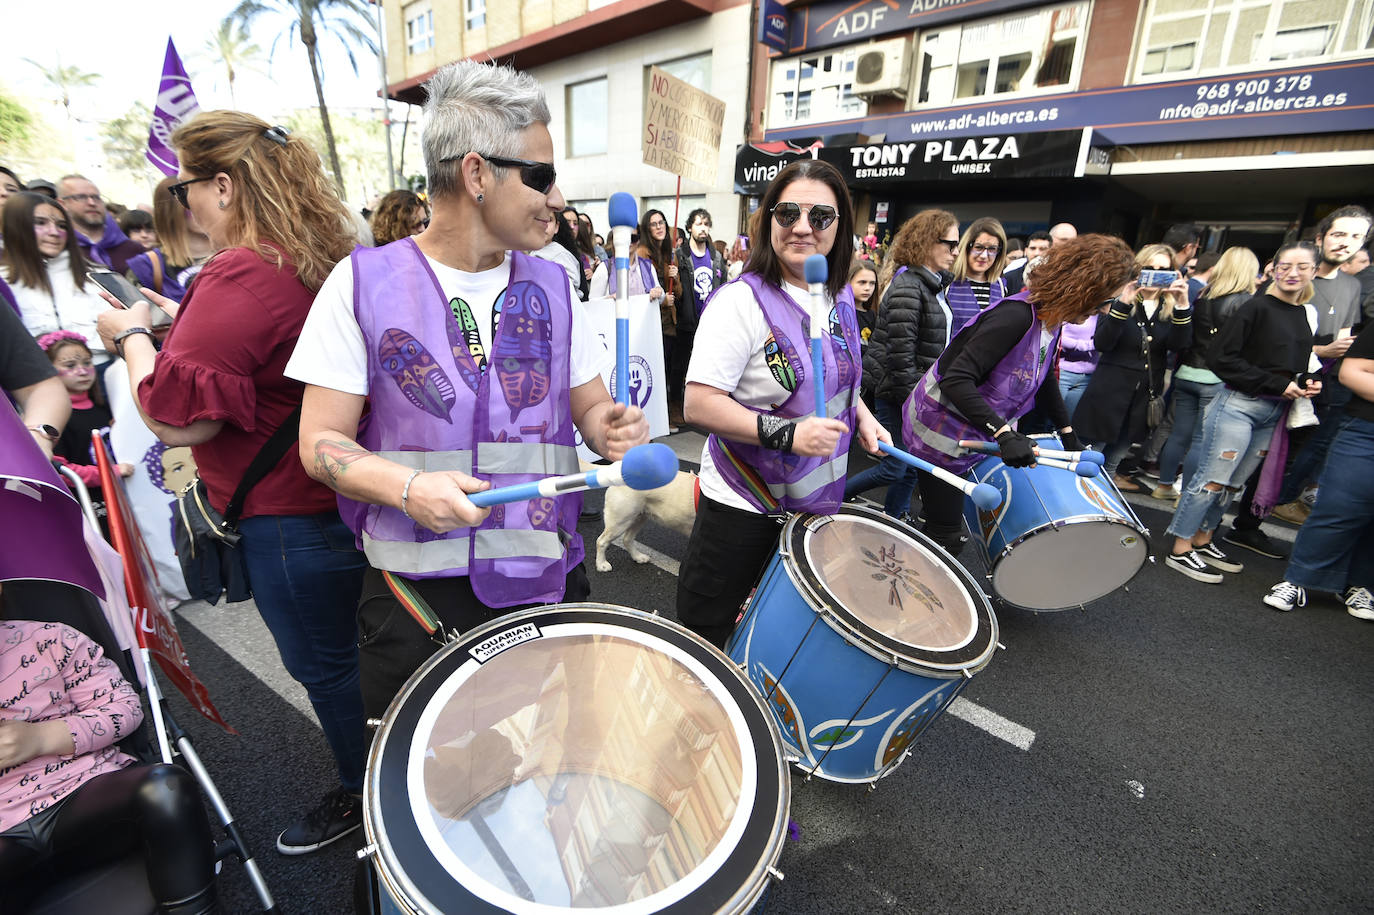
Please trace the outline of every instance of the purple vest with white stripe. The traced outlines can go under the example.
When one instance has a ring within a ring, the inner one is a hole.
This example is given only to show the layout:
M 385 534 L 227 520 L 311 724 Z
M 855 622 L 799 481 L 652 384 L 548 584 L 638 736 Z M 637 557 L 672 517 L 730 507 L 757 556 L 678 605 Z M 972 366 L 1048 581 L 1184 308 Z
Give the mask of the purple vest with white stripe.
M 759 445 L 725 441 L 712 434 L 707 443 L 715 469 L 727 484 L 759 512 L 806 511 L 825 514 L 835 513 L 843 500 L 848 452 L 856 421 L 856 406 L 861 370 L 858 328 L 852 293 L 846 286 L 830 310 L 827 332 L 823 336 L 824 391 L 828 417 L 842 420 L 850 429 L 829 457 L 807 457 L 766 449 Z M 765 345 L 766 359 L 785 363 L 797 380 L 795 391 L 771 414 L 793 420 L 814 415 L 816 379 L 809 376 L 810 319 L 790 296 L 753 273 L 743 273 L 737 281 L 749 285 L 772 333 L 772 343 Z M 760 484 L 768 490 L 767 496 L 757 491 Z
M 952 282 L 944 291 L 945 300 L 950 312 L 950 322 L 949 335 L 951 339 L 981 311 L 976 297 L 968 280 Z M 1006 292 L 1005 280 L 999 278 L 990 284 L 988 308 L 990 308 L 1003 298 Z
M 940 390 L 941 373 L 938 360 L 923 376 L 903 406 L 903 442 L 908 451 L 952 472 L 963 473 L 984 459 L 986 455 L 965 453 L 956 443 L 960 440 L 987 440 L 989 431 L 972 425 L 946 402 Z M 1036 316 L 1027 332 L 997 364 L 978 388 L 979 393 L 993 411 L 1011 422 L 1028 412 L 1054 361 L 1061 331 L 1057 327 L 1046 345 L 1044 357 L 1040 358 L 1042 323 Z M 1023 290 L 976 314 L 961 333 L 965 333 L 1002 303 L 1014 301 L 1028 302 L 1029 291 Z
M 407 238 L 380 248 L 358 248 L 353 252 L 354 310 L 367 350 L 371 411 L 357 440 L 369 450 L 418 470 L 457 470 L 500 487 L 578 471 L 569 393 L 572 306 L 566 275 L 560 266 L 516 252 L 511 255 L 511 272 L 484 371 L 478 368 L 452 306 L 414 240 Z M 580 493 L 495 506 L 481 526 L 436 534 L 393 508 L 339 498 L 341 512 L 373 566 L 413 578 L 469 576 L 476 597 L 491 608 L 562 600 L 568 571 L 584 558 L 577 525 L 582 498 Z

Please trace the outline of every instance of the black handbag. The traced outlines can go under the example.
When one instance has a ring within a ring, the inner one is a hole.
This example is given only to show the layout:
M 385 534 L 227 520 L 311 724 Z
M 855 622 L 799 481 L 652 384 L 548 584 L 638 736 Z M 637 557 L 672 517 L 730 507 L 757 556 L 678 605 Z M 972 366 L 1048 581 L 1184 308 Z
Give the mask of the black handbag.
M 1164 396 L 1155 394 L 1153 386 L 1153 375 L 1150 345 L 1152 338 L 1148 326 L 1150 318 L 1143 322 L 1137 322 L 1142 334 L 1142 349 L 1146 364 L 1147 408 L 1147 425 L 1150 430 L 1157 428 L 1164 420 L 1167 406 Z
M 246 600 L 252 596 L 241 553 L 235 550 L 242 536 L 235 528 L 248 494 L 255 485 L 277 466 L 299 437 L 300 406 L 298 406 L 264 444 L 252 461 L 222 514 L 216 511 L 210 503 L 205 485 L 198 475 L 179 494 L 175 503 L 174 546 L 190 598 L 216 604 L 223 595 L 230 603 Z

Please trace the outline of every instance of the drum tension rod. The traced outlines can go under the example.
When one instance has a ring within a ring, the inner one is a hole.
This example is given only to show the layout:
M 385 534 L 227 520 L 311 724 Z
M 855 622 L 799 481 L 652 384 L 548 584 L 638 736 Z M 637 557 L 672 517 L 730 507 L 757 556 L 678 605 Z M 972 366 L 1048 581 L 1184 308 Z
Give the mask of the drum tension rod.
M 768 875 L 774 880 L 780 883 L 785 879 L 784 874 L 775 867 L 769 866 L 767 870 Z
M 383 719 L 369 718 L 365 720 L 366 726 L 374 730 L 379 729 L 383 723 Z
M 378 850 L 378 846 L 375 842 L 359 848 L 355 853 L 357 860 L 363 860 L 376 854 Z

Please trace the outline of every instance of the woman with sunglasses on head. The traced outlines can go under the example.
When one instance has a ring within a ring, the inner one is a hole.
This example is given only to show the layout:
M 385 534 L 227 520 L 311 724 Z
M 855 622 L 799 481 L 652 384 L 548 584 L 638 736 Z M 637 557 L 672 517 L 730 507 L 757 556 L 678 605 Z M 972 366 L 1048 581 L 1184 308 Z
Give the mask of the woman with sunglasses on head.
M 948 211 L 932 209 L 917 213 L 900 227 L 890 246 L 889 255 L 895 271 L 883 295 L 873 331 L 863 357 L 865 385 L 875 391 L 877 420 L 890 430 L 901 429 L 900 407 L 919 379 L 945 349 L 950 337 L 950 314 L 940 295 L 951 279 L 949 271 L 955 261 L 959 236 L 956 218 Z M 912 494 L 919 482 L 923 493 L 944 485 L 894 457 L 887 456 L 877 465 L 849 479 L 845 491 L 846 499 L 880 486 L 888 486 L 883 509 L 891 517 L 902 518 L 909 513 Z
M 1274 259 L 1274 281 L 1266 291 L 1241 304 L 1212 339 L 1206 355 L 1208 367 L 1225 385 L 1204 413 L 1198 450 L 1200 465 L 1187 482 L 1166 534 L 1175 538 L 1165 565 L 1195 580 L 1212 584 L 1223 583 L 1222 572 L 1241 572 L 1244 565 L 1229 559 L 1212 540 L 1230 501 L 1269 454 L 1276 426 L 1285 421 L 1289 407 L 1299 399 L 1309 399 L 1320 392 L 1319 376 L 1312 373 L 1315 357 L 1311 351 L 1318 316 L 1311 304 L 1317 257 L 1315 249 L 1298 243 L 1281 246 Z M 1277 453 L 1278 477 L 1282 476 L 1282 456 Z
M 175 317 L 160 353 L 153 346 L 147 302 L 100 315 L 100 335 L 124 357 L 138 408 L 149 428 L 167 445 L 190 446 L 211 505 L 221 513 L 275 432 L 296 422 L 305 386 L 283 374 L 316 292 L 335 263 L 348 255 L 354 244 L 348 212 L 324 172 L 317 152 L 306 142 L 243 112 L 204 111 L 177 129 L 171 139 L 180 159 L 180 179 L 165 190 L 190 211 L 217 251 L 203 267 L 181 304 L 145 289 L 147 297 Z M 289 450 L 247 494 L 236 528 L 242 538 L 237 548 L 258 609 L 273 636 L 286 669 L 306 689 L 334 758 L 340 783 L 318 806 L 280 834 L 276 845 L 283 854 L 304 854 L 340 838 L 358 826 L 366 746 L 353 615 L 366 563 L 340 519 L 333 492 L 311 480 Z
M 522 253 L 539 249 L 566 204 L 556 186 L 549 109 L 540 85 L 527 73 L 467 60 L 443 66 L 428 82 L 422 141 L 433 208 L 430 228 L 418 236 L 381 248 L 358 249 L 333 271 L 317 298 L 286 373 L 307 382 L 299 456 L 311 475 L 335 490 L 370 564 L 358 610 L 363 696 L 368 715 L 380 717 L 410 675 L 440 647 L 434 636 L 406 608 L 428 608 L 444 630 L 468 631 L 518 608 L 586 599 L 590 592 L 577 525 L 582 498 L 577 492 L 485 509 L 472 505 L 468 493 L 578 471 L 575 436 L 612 461 L 649 438 L 641 409 L 613 403 L 600 376 L 606 351 L 585 315 L 570 277 L 559 265 Z M 372 407 L 360 430 L 365 403 Z
M 978 313 L 1006 296 L 1006 283 L 1000 278 L 1007 260 L 1007 243 L 1005 231 L 998 220 L 988 217 L 976 219 L 961 236 L 953 267 L 953 279 L 944 292 L 944 300 L 950 312 L 950 336 L 954 335 Z
M 847 456 L 854 433 L 871 453 L 890 438 L 859 399 L 860 366 L 858 328 L 852 298 L 847 289 L 853 219 L 851 200 L 840 173 L 828 163 L 804 158 L 785 167 L 766 190 L 758 212 L 763 215 L 751 245 L 750 261 L 740 279 L 718 289 L 699 319 L 698 338 L 711 344 L 694 348 L 688 370 L 684 410 L 687 421 L 710 433 L 701 457 L 701 500 L 677 587 L 677 615 L 682 624 L 722 648 L 732 632 L 741 605 L 777 545 L 779 516 L 791 511 L 834 513 L 842 502 Z M 824 378 L 813 378 L 809 354 L 811 299 L 805 277 L 804 261 L 813 254 L 825 255 L 829 273 L 822 296 L 827 325 L 822 335 L 825 364 Z M 814 415 L 817 384 L 822 387 L 827 416 Z
M 155 292 L 177 302 L 183 299 L 192 280 L 200 271 L 214 250 L 209 238 L 196 224 L 194 214 L 180 203 L 168 189 L 179 181 L 174 175 L 162 180 L 155 189 L 153 220 L 158 238 L 158 247 L 131 258 L 128 263 L 130 277 L 138 286 L 150 288 Z
M 97 286 L 87 278 L 86 265 L 66 212 L 60 202 L 32 192 L 20 192 L 11 195 L 4 204 L 2 222 L 5 246 L 0 255 L 4 279 L 8 284 L 26 328 L 36 337 L 59 330 L 74 331 L 89 340 L 95 365 L 99 369 L 110 361 L 111 355 L 98 340 L 95 318 L 108 307 L 96 292 Z
M 1028 278 L 1028 287 L 975 315 L 924 375 L 903 407 L 903 436 L 907 450 L 945 469 L 962 475 L 982 460 L 985 455 L 967 452 L 957 444 L 962 440 L 996 441 L 1003 461 L 1013 468 L 1035 464 L 1033 440 L 1013 428 L 1017 420 L 1036 406 L 1050 418 L 1067 450 L 1081 450 L 1051 372 L 1063 325 L 1084 320 L 1114 295 L 1134 296 L 1132 251 L 1117 237 L 1084 235 L 1054 245 Z M 927 534 L 940 543 L 959 543 L 965 497 L 962 491 L 944 484 L 922 491 Z

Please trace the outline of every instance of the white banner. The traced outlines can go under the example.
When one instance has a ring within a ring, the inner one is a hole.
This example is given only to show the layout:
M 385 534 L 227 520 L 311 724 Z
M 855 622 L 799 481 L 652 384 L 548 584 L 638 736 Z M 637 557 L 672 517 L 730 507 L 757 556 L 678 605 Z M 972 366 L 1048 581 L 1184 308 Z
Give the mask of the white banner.
M 649 422 L 651 439 L 669 434 L 667 396 L 667 376 L 664 364 L 660 312 L 657 303 L 651 303 L 647 294 L 629 297 L 629 390 L 628 403 L 642 408 Z M 609 297 L 591 300 L 582 305 L 594 331 L 598 334 L 607 351 L 602 374 L 608 390 L 615 394 L 613 379 L 615 373 L 616 329 L 615 299 Z M 583 460 L 592 462 L 601 459 L 583 443 L 579 435 L 577 440 L 579 455 Z
M 117 359 L 104 376 L 113 419 L 110 431 L 110 441 L 116 461 L 132 464 L 136 470 L 124 483 L 130 506 L 153 561 L 161 591 L 182 601 L 189 597 L 173 545 L 171 527 L 175 494 L 195 477 L 196 467 L 189 446 L 169 447 L 161 443 L 145 425 L 130 394 L 127 367 Z

